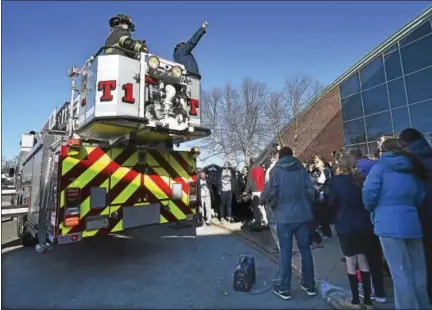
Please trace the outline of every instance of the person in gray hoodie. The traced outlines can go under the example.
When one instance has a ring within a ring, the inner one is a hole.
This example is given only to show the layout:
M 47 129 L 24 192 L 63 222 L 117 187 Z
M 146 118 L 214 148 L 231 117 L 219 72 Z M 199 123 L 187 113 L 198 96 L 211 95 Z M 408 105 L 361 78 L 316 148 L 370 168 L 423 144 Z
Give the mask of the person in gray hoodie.
M 293 151 L 288 147 L 283 147 L 279 152 L 279 160 L 270 172 L 270 178 L 264 202 L 272 209 L 272 220 L 276 223 L 281 255 L 281 280 L 279 285 L 273 285 L 273 292 L 283 299 L 287 300 L 291 298 L 291 277 L 292 273 L 291 269 L 293 238 L 295 235 L 298 248 L 301 254 L 302 266 L 302 281 L 300 285 L 307 293 L 310 296 L 316 295 L 314 276 L 314 265 L 309 240 L 309 223 L 313 220 L 312 206 L 315 196 L 315 189 L 310 177 L 300 161 L 293 157 Z

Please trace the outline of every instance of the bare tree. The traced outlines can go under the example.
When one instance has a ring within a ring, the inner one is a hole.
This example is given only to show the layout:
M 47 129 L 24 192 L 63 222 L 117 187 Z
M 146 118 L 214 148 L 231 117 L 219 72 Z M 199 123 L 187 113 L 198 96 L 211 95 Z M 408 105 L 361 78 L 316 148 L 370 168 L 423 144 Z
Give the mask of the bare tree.
M 247 78 L 242 81 L 239 97 L 234 103 L 228 115 L 229 130 L 232 136 L 233 145 L 235 152 L 241 156 L 243 162 L 248 160 L 253 156 L 257 156 L 265 145 L 266 135 L 265 126 L 266 122 L 265 117 L 265 107 L 268 102 L 268 90 L 266 84 Z
M 202 97 L 201 101 L 202 107 L 201 112 L 203 116 L 202 119 L 205 126 L 211 129 L 212 132 L 210 136 L 204 139 L 201 148 L 206 152 L 200 158 L 203 162 L 214 156 L 230 154 L 231 150 L 231 146 L 226 143 L 230 140 L 224 138 L 227 134 L 226 127 L 227 127 L 226 118 L 226 113 L 222 101 L 223 93 L 221 89 L 216 88 L 207 92 L 203 91 L 201 97 Z
M 309 118 L 308 124 L 299 125 L 299 119 L 306 106 L 310 102 L 322 92 L 325 87 L 317 81 L 306 75 L 299 75 L 286 79 L 283 91 L 283 96 L 288 112 L 288 117 L 294 129 L 294 136 L 290 144 L 295 155 L 297 143 L 297 139 L 301 132 L 309 127 L 313 121 L 313 117 Z
M 279 145 L 284 146 L 283 133 L 283 129 L 288 123 L 290 119 L 289 107 L 288 107 L 287 103 L 283 98 L 283 92 L 277 91 L 272 91 L 269 95 L 269 99 L 268 103 L 264 107 L 265 111 L 266 127 L 268 134 L 268 136 L 275 140 Z
M 212 130 L 212 135 L 205 139 L 201 147 L 205 152 L 207 156 L 199 159 L 204 160 L 216 155 L 222 155 L 225 159 L 233 161 L 238 165 L 246 161 L 252 156 L 257 155 L 264 145 L 266 133 L 265 128 L 264 108 L 267 103 L 268 93 L 266 84 L 247 78 L 242 81 L 240 89 L 236 89 L 229 82 L 222 90 L 218 89 L 214 89 L 209 92 L 204 92 L 202 96 L 203 118 L 203 123 Z
M 8 174 L 10 168 L 15 167 L 16 163 L 16 159 L 15 158 L 7 159 L 6 157 L 2 156 L 2 170 L 1 168 L 2 173 Z

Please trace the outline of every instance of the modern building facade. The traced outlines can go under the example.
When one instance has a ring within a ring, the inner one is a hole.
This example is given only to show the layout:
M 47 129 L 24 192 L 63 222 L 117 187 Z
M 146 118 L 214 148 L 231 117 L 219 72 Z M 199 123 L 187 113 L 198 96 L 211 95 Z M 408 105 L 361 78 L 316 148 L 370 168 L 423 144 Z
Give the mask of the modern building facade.
M 294 124 L 288 124 L 283 131 L 284 143 L 291 147 L 295 145 L 295 155 L 303 160 L 309 160 L 315 153 L 328 158 L 332 151 L 360 149 L 366 154 L 371 154 L 376 147 L 378 139 L 384 135 L 398 135 L 404 128 L 413 127 L 424 133 L 432 143 L 432 6 L 372 51 L 329 86 L 320 96 L 310 103 L 297 121 L 297 130 L 293 130 Z M 268 159 L 270 146 L 258 157 L 263 164 Z

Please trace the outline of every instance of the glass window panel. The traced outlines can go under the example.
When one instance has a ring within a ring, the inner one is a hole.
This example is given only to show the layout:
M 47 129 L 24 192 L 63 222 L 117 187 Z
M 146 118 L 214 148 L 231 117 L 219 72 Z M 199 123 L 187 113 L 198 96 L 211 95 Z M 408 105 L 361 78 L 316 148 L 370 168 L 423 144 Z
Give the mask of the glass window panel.
M 393 135 L 390 114 L 390 112 L 385 112 L 379 114 L 373 115 L 366 117 L 366 129 L 367 133 L 368 141 L 374 141 L 379 140 L 379 138 L 385 135 Z
M 396 43 L 390 46 L 390 47 L 385 50 L 384 54 L 387 54 L 392 52 L 398 49 L 398 44 Z
M 346 147 L 346 152 L 348 153 L 353 150 L 360 150 L 364 156 L 365 155 L 368 153 L 367 147 L 367 144 L 365 143 L 362 144 L 352 145 Z
M 373 141 L 373 142 L 368 143 L 368 154 L 371 154 L 372 155 L 375 150 L 378 149 L 378 143 L 377 141 Z
M 428 35 L 428 36 L 422 39 L 402 48 L 401 49 L 402 62 L 404 70 L 404 74 L 408 74 L 432 65 L 432 35 Z
M 366 91 L 362 92 L 363 106 L 365 115 L 381 112 L 389 109 L 389 104 L 386 84 L 370 89 Z
M 358 94 L 345 98 L 341 99 L 342 112 L 343 118 L 344 120 L 348 120 L 357 118 L 363 116 L 363 114 L 361 102 L 361 96 L 359 92 Z
M 366 141 L 364 122 L 363 118 L 361 118 L 356 120 L 345 122 L 344 123 L 344 129 L 345 143 L 346 145 L 353 144 L 362 143 Z
M 403 107 L 395 110 L 392 110 L 393 123 L 394 131 L 395 135 L 399 135 L 401 131 L 405 129 L 410 127 L 410 122 L 409 118 L 408 109 L 407 107 Z
M 388 83 L 389 96 L 391 107 L 394 108 L 404 106 L 407 104 L 406 100 L 406 96 L 404 83 L 402 78 L 395 80 Z
M 355 73 L 355 74 L 343 83 L 340 87 L 340 97 L 343 98 L 359 92 L 360 90 L 360 85 L 358 73 Z
M 389 81 L 402 76 L 402 71 L 400 59 L 400 54 L 399 50 L 396 51 L 391 53 L 384 56 L 385 62 L 385 69 L 386 73 L 387 81 Z
M 432 32 L 431 25 L 430 21 L 428 20 L 405 37 L 404 38 L 400 40 L 400 45 L 403 46 L 423 37 Z
M 385 81 L 384 69 L 383 62 L 381 55 L 380 55 L 362 69 L 361 69 L 360 73 L 361 81 L 361 85 L 362 89 L 367 89 L 380 84 L 384 83 Z
M 427 101 L 410 106 L 410 111 L 412 123 L 412 127 L 415 128 L 421 132 L 431 132 L 432 130 L 432 100 L 428 100 L 430 101 Z
M 407 76 L 406 75 L 405 80 L 407 91 L 409 104 L 415 103 L 420 101 L 427 100 L 432 98 L 432 67 Z

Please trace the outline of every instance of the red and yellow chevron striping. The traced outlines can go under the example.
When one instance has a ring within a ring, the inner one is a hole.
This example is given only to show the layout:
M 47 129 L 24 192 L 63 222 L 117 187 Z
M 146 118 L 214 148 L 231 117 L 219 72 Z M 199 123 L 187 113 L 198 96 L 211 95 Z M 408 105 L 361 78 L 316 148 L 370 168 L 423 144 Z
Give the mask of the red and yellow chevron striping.
M 59 229 L 58 234 L 64 235 L 69 233 L 82 232 L 84 238 L 123 230 L 123 222 L 122 218 L 124 206 L 144 207 L 149 204 L 160 203 L 161 207 L 160 223 L 172 222 L 185 219 L 187 215 L 192 213 L 189 203 L 188 186 L 189 182 L 196 180 L 196 176 L 192 173 L 195 168 L 195 160 L 186 152 L 174 152 L 151 150 L 138 150 L 134 148 L 115 148 L 81 147 L 77 156 L 63 156 L 61 166 L 60 195 Z M 63 210 L 65 203 L 65 191 L 66 187 L 75 187 L 81 189 L 80 214 L 80 225 L 72 227 L 65 227 L 63 221 Z M 120 220 L 111 223 L 109 228 L 89 231 L 85 231 L 85 217 L 92 216 L 108 215 L 117 211 Z M 103 209 L 90 209 L 90 195 L 92 187 L 101 187 L 107 190 L 107 206 Z M 181 201 L 171 201 L 171 186 L 173 182 L 182 184 L 183 193 Z M 145 154 L 145 162 L 139 162 L 140 153 Z

